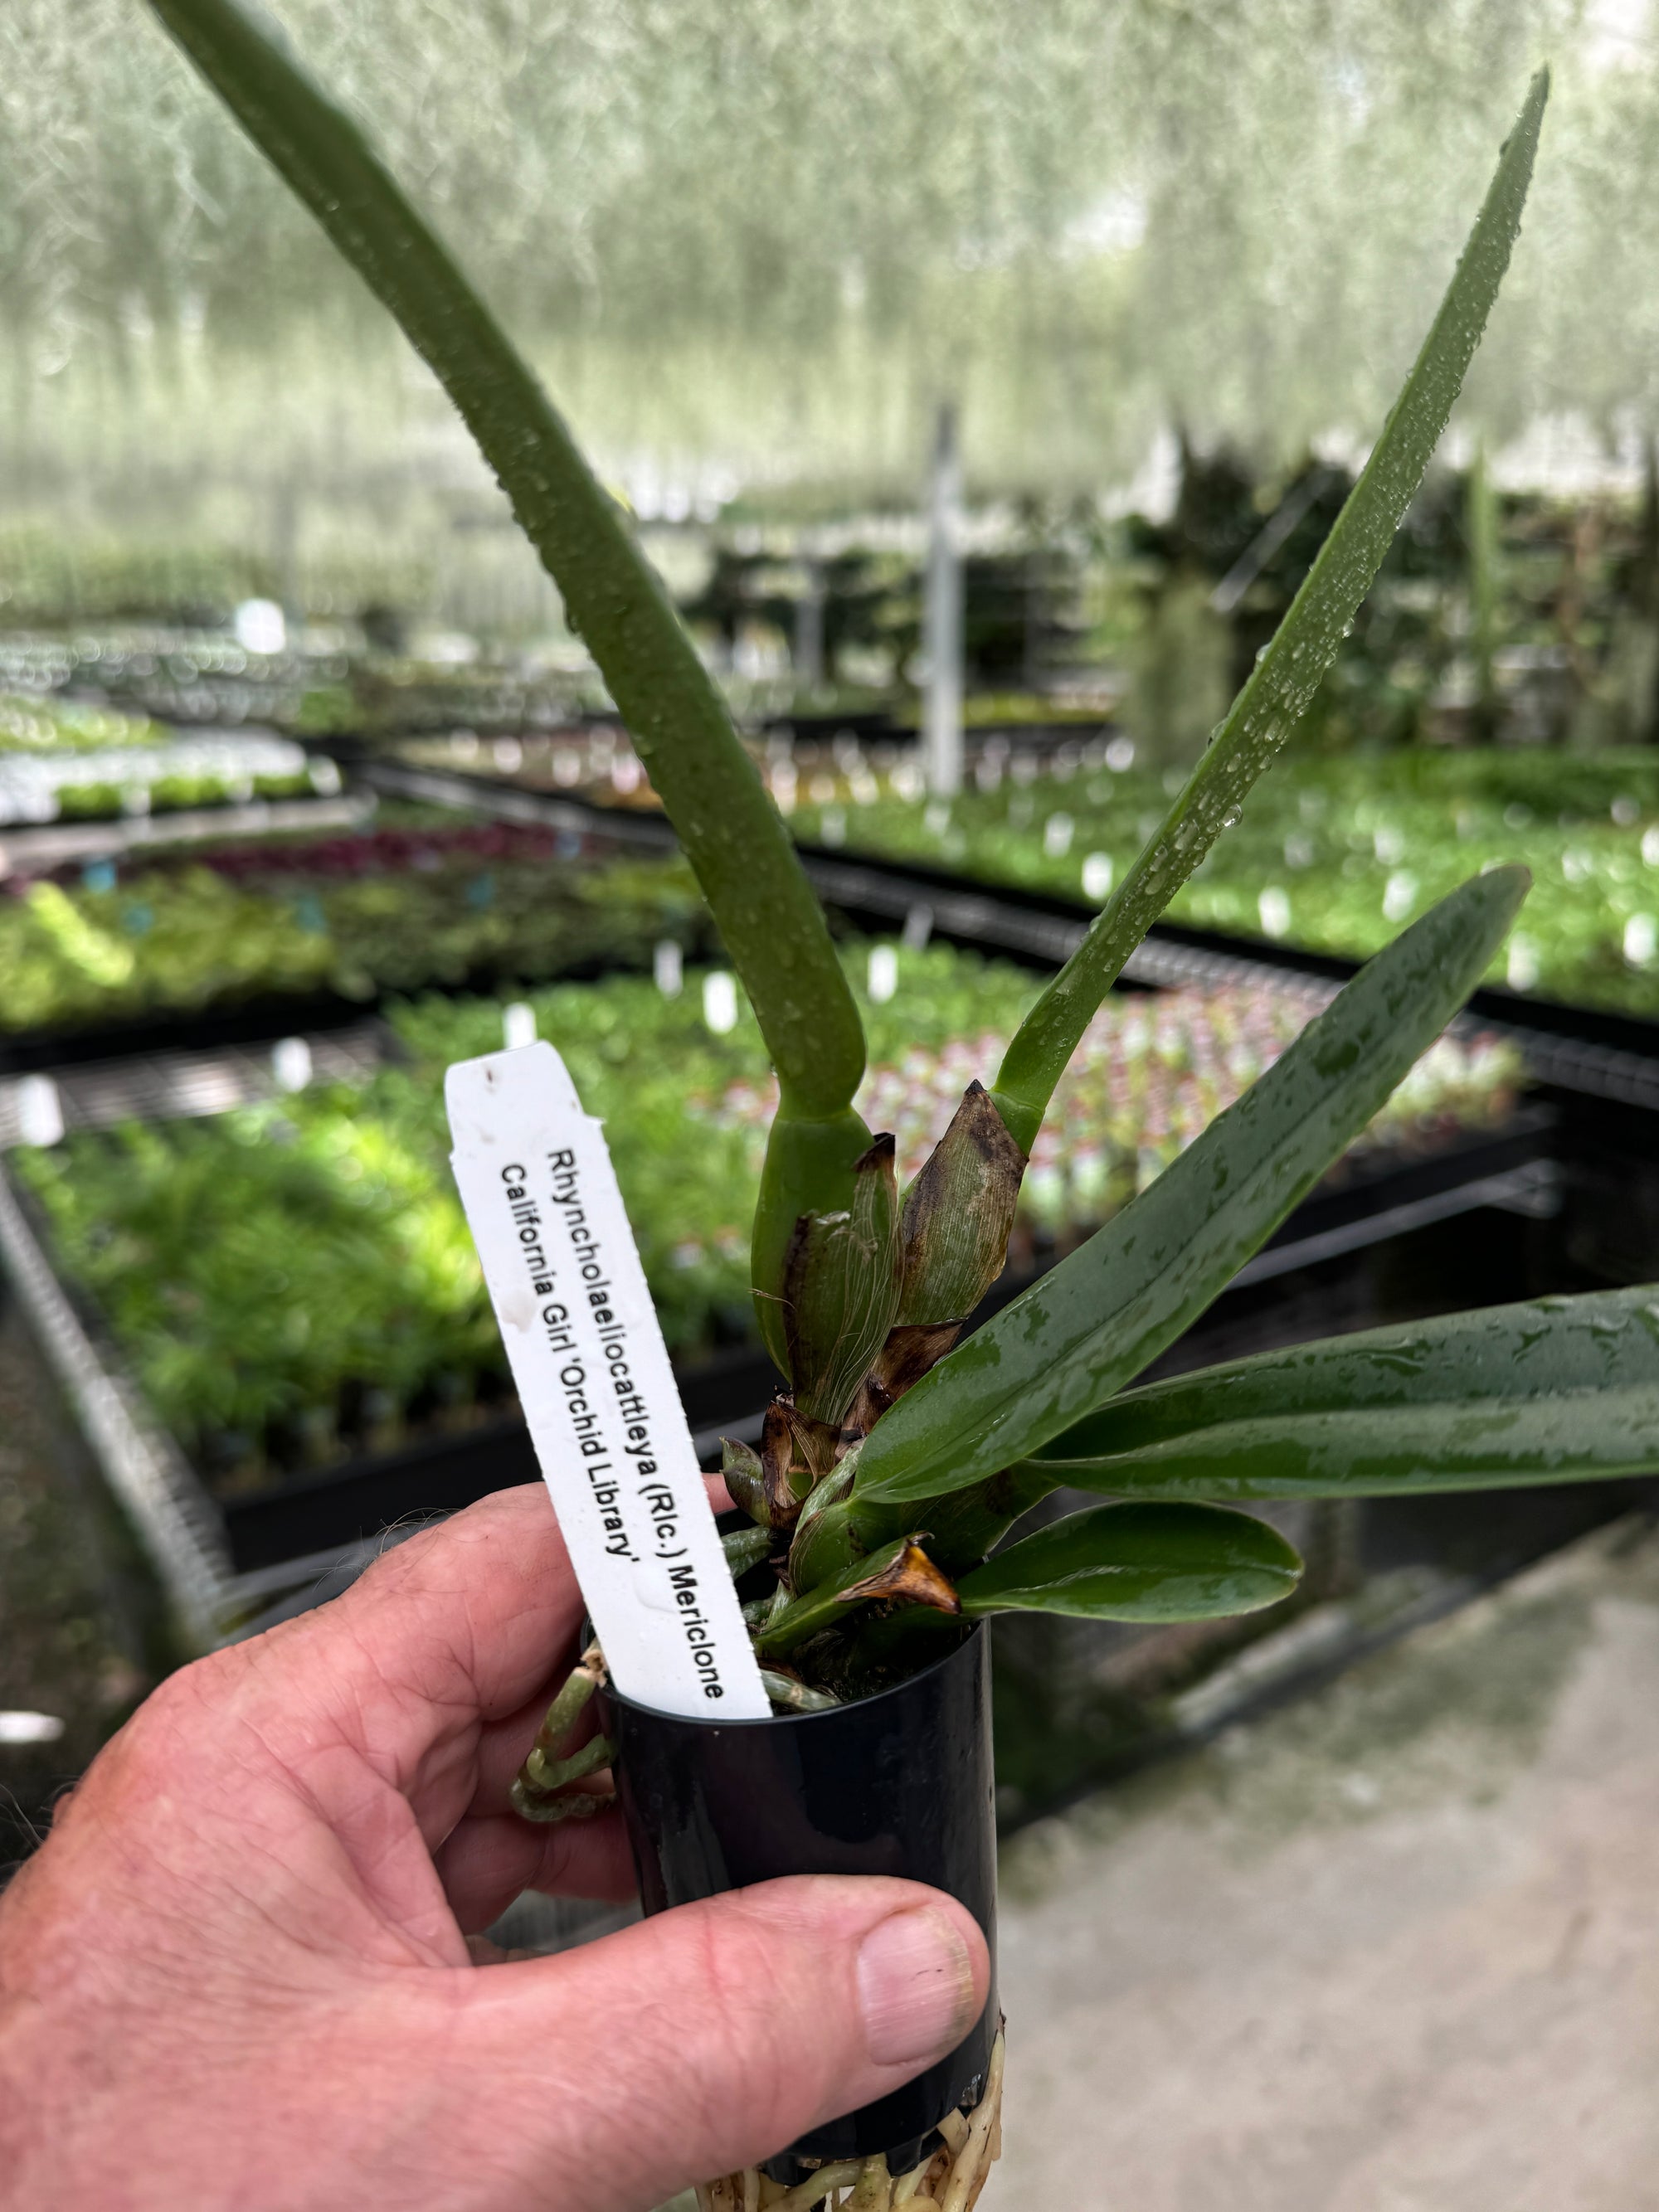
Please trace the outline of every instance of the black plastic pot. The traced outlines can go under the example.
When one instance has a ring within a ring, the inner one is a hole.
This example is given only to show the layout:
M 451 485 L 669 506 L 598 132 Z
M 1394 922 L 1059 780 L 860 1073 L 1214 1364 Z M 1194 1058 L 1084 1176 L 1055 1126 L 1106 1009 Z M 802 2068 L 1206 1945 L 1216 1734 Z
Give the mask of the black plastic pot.
M 887 1692 L 829 1711 L 720 1724 L 665 1715 L 637 1705 L 612 1690 L 600 1692 L 604 1729 L 617 1748 L 616 1777 L 647 1914 L 766 1879 L 799 1874 L 875 1875 L 910 1878 L 948 1892 L 974 1913 L 993 1948 L 992 1990 L 981 2018 L 957 2051 L 886 2097 L 816 2129 L 768 2165 L 773 2179 L 792 2185 L 804 2174 L 801 2160 L 865 2158 L 884 2153 L 896 2174 L 919 2163 L 926 2141 L 948 2112 L 979 2101 L 998 2014 L 994 1982 L 995 1848 L 988 1638 L 981 1626 L 951 1655 Z

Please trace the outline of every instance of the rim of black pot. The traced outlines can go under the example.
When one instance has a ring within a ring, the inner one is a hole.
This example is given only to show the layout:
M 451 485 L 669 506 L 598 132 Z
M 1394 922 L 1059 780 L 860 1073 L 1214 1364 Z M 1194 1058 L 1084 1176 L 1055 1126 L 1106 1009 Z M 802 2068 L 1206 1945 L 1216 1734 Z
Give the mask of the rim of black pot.
M 899 1696 L 959 1656 L 963 1650 L 988 1627 L 986 1618 L 975 1619 L 958 1642 L 934 1661 L 871 1695 L 813 1711 L 785 1709 L 762 1717 L 735 1716 L 729 1718 L 674 1713 L 633 1699 L 617 1688 L 613 1677 L 606 1681 L 603 1693 L 613 1702 L 656 1721 L 690 1726 L 739 1729 L 771 1728 L 781 1722 L 792 1724 L 832 1720 L 878 1707 L 884 1700 Z

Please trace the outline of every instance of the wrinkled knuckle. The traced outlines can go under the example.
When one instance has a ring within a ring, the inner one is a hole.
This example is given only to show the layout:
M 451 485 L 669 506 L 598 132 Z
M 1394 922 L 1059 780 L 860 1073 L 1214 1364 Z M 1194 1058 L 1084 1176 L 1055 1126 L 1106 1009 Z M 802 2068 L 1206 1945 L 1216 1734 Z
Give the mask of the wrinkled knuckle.
M 111 1743 L 126 1759 L 140 1761 L 162 1754 L 163 1747 L 183 1723 L 191 1701 L 172 1677 L 157 1686 L 129 1718 Z
M 222 1707 L 227 1679 L 219 1655 L 210 1655 L 168 1675 L 149 1693 L 113 1740 L 126 1758 L 141 1763 L 169 1759 L 174 1756 L 181 1738 L 189 1739 L 198 1732 L 205 1718 Z

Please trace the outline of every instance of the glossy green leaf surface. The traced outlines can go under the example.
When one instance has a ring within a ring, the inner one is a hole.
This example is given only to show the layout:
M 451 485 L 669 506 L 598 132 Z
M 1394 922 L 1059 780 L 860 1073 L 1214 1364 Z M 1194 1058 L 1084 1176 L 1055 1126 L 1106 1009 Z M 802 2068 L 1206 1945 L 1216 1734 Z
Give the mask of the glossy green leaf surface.
M 755 1649 L 763 1656 L 784 1656 L 812 1636 L 846 1620 L 857 1600 L 842 1600 L 840 1593 L 891 1566 L 904 1552 L 910 1537 L 902 1535 L 868 1556 L 856 1557 L 812 1589 L 786 1605 L 755 1638 Z
M 1054 1440 L 1032 1464 L 1068 1485 L 1135 1497 L 1255 1498 L 1473 1489 L 1641 1473 L 1659 1466 L 1659 1286 L 1521 1303 L 1274 1352 L 1124 1394 Z
M 766 1036 L 785 1094 L 802 1113 L 830 1116 L 847 1106 L 864 1070 L 864 1044 L 857 1008 L 836 958 L 823 913 L 720 697 L 615 500 L 599 482 L 543 388 L 429 226 L 416 211 L 357 127 L 300 68 L 283 41 L 231 0 L 150 0 L 155 15 L 437 374 L 512 501 L 514 514 L 562 594 L 571 625 L 586 640 L 690 857 Z
M 1065 1518 L 1016 1543 L 962 1579 L 957 1588 L 966 1614 L 1025 1610 L 1134 1622 L 1168 1622 L 1230 1616 L 1257 1610 L 1292 1593 L 1304 1565 L 1293 1547 L 1270 1525 L 1247 1514 L 1199 1505 L 1129 1504 L 1094 1509 Z
M 774 1540 L 771 1530 L 763 1526 L 736 1530 L 723 1535 L 720 1540 L 726 1564 L 735 1579 L 766 1558 Z
M 816 1486 L 803 1504 L 789 1553 L 788 1567 L 790 1587 L 799 1596 L 836 1577 L 860 1558 L 907 1531 L 902 1514 L 895 1510 L 876 1536 L 867 1542 L 855 1539 L 847 1504 L 854 1470 L 843 1465 Z
M 1364 1125 L 1462 1002 L 1505 933 L 1527 885 L 1523 870 L 1495 870 L 1462 886 L 1368 964 L 1249 1091 L 1110 1223 L 933 1369 L 877 1425 L 863 1446 L 854 1497 L 914 1500 L 965 1486 L 1030 1454 L 1123 1387 L 1202 1311 Z
M 1548 72 L 1540 70 L 1503 151 L 1484 204 L 1422 349 L 1362 473 L 1281 624 L 1169 813 L 1078 949 L 1033 1008 L 1008 1048 L 992 1094 L 1017 1143 L 1028 1152 L 1055 1085 L 1090 1020 L 1129 955 L 1200 863 L 1289 736 L 1333 660 L 1396 532 L 1447 422 L 1501 283 L 1520 225 L 1548 88 Z
M 1064 1474 L 1031 1459 L 969 1486 L 916 1503 L 894 1504 L 854 1498 L 848 1510 L 852 1527 L 860 1540 L 871 1547 L 898 1532 L 902 1520 L 926 1529 L 928 1555 L 953 1575 L 981 1561 L 1034 1505 L 1065 1480 Z

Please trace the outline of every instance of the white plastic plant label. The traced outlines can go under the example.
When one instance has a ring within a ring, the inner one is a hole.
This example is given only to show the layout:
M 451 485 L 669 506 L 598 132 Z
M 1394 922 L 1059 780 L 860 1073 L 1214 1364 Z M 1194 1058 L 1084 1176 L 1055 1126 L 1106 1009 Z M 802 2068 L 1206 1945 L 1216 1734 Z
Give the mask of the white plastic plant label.
M 452 1065 L 445 1080 L 453 1169 L 532 1438 L 591 1616 L 617 1687 L 636 1702 L 666 1712 L 708 1719 L 766 1718 L 770 1713 L 599 1121 L 586 1116 L 560 1055 L 545 1042 Z

